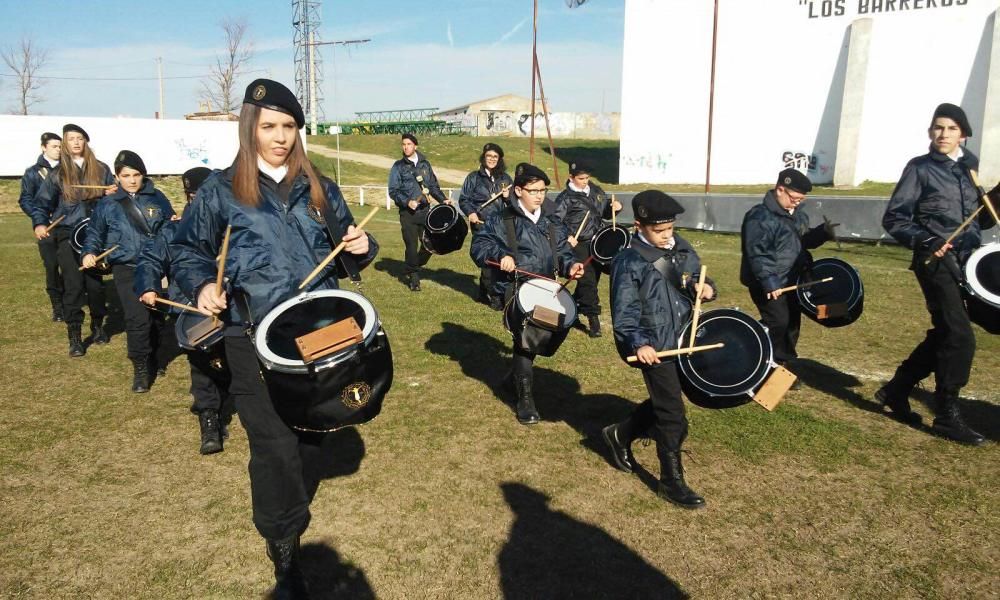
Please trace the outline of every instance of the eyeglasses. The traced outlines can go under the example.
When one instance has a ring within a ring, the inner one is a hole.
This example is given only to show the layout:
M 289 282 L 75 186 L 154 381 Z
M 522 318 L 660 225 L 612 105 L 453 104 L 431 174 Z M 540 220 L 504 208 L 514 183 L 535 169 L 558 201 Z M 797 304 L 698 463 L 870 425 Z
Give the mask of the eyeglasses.
M 544 196 L 547 192 L 547 188 L 531 189 L 525 188 L 521 188 L 523 192 L 533 196 Z

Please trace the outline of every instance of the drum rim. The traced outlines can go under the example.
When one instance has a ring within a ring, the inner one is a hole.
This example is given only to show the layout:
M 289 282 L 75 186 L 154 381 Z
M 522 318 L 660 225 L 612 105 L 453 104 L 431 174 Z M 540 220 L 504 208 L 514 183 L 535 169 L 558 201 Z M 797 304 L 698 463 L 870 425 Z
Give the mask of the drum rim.
M 459 219 L 458 211 L 455 207 L 444 203 L 439 203 L 429 209 L 427 215 L 425 215 L 425 229 L 430 232 L 438 234 L 449 231 L 455 224 L 458 217 Z M 446 227 L 441 228 L 435 228 L 430 226 L 430 215 L 435 211 L 444 209 L 451 211 L 452 217 Z
M 285 300 L 270 310 L 258 326 L 254 327 L 253 343 L 259 359 L 267 369 L 279 372 L 297 374 L 307 373 L 311 370 L 322 370 L 351 359 L 358 353 L 357 347 L 328 355 L 307 365 L 300 359 L 292 360 L 276 355 L 266 344 L 268 330 L 276 318 L 289 308 L 314 299 L 326 297 L 336 297 L 352 300 L 365 311 L 365 325 L 362 331 L 363 345 L 369 345 L 382 327 L 375 306 L 363 295 L 349 290 L 335 289 L 325 289 L 306 292 Z
M 536 277 L 530 277 L 521 281 L 512 297 L 511 302 L 516 302 L 516 307 L 521 313 L 526 315 L 529 311 L 524 308 L 520 301 L 520 296 L 521 290 L 526 284 L 531 283 L 547 291 L 554 292 L 556 296 L 563 295 L 570 299 L 567 312 L 565 313 L 565 322 L 568 329 L 579 317 L 578 308 L 572 294 L 567 290 L 565 286 L 553 281 Z M 572 313 L 568 312 L 571 308 Z
M 76 253 L 81 253 L 85 239 L 78 241 L 77 236 L 80 231 L 89 226 L 92 217 L 84 217 L 73 229 L 69 240 L 71 246 Z
M 590 253 L 594 258 L 594 260 L 602 264 L 607 264 L 613 260 L 614 256 L 607 257 L 599 255 L 596 249 L 597 240 L 602 236 L 610 232 L 620 231 L 624 232 L 625 238 L 625 243 L 622 249 L 627 248 L 631 240 L 632 233 L 626 227 L 613 227 L 608 225 L 597 232 L 590 241 Z
M 986 256 L 1000 251 L 1000 242 L 992 242 L 982 246 L 972 253 L 965 265 L 965 279 L 970 291 L 981 300 L 1000 309 L 1000 293 L 992 292 L 981 285 L 981 283 L 974 276 L 979 263 Z
M 833 265 L 849 273 L 853 273 L 852 284 L 857 281 L 857 293 L 852 295 L 852 299 L 847 308 L 848 312 L 853 312 L 858 305 L 858 303 L 863 301 L 864 293 L 864 289 L 863 282 L 857 269 L 844 260 L 834 257 L 824 257 L 813 262 L 813 268 L 816 264 Z M 814 315 L 818 314 L 818 307 L 805 295 L 810 292 L 810 288 L 801 288 L 796 290 L 800 306 L 809 312 Z
M 753 372 L 761 371 L 761 375 L 754 379 L 753 373 L 742 382 L 729 386 L 713 385 L 717 388 L 729 387 L 733 388 L 746 382 L 755 379 L 750 386 L 741 388 L 731 393 L 719 393 L 708 391 L 700 385 L 700 381 L 708 381 L 699 376 L 697 380 L 690 375 L 695 371 L 690 364 L 690 356 L 681 355 L 678 359 L 678 363 L 687 383 L 709 397 L 737 397 L 745 395 L 751 395 L 769 376 L 773 362 L 773 344 L 770 339 L 767 327 L 749 315 L 735 308 L 719 308 L 703 313 L 699 322 L 699 328 L 711 319 L 724 318 L 735 320 L 757 334 L 758 344 L 762 347 L 761 358 Z M 680 333 L 678 347 L 682 347 L 689 338 L 691 321 L 687 322 Z M 760 333 L 764 333 L 762 338 L 767 340 L 767 353 L 763 351 L 763 345 Z M 759 327 L 759 331 L 755 329 L 754 324 Z
M 215 333 L 206 338 L 203 342 L 197 345 L 193 345 L 187 342 L 188 338 L 186 332 L 182 326 L 187 320 L 198 318 L 206 319 L 211 317 L 199 313 L 195 313 L 191 311 L 182 311 L 177 316 L 175 320 L 175 336 L 179 347 L 188 350 L 196 351 L 194 350 L 206 351 L 220 341 L 224 336 L 224 328 L 221 328 Z M 195 306 L 188 302 L 187 306 Z

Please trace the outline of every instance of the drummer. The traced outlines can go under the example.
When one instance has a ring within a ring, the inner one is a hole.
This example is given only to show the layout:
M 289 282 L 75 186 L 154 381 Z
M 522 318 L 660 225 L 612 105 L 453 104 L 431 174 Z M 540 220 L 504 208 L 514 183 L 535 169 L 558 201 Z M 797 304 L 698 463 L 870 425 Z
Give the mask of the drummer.
M 510 175 L 506 173 L 503 149 L 498 145 L 491 142 L 485 144 L 479 159 L 480 168 L 469 173 L 464 182 L 459 199 L 460 210 L 467 216 L 474 234 L 481 229 L 486 218 L 492 213 L 502 211 L 505 201 L 510 195 L 510 188 L 513 182 Z M 483 267 L 481 271 L 478 301 L 487 304 L 494 310 L 503 310 L 503 298 L 494 294 L 493 268 Z M 494 200 L 489 200 L 497 194 L 501 195 Z M 484 209 L 483 204 L 490 202 Z
M 509 301 L 516 291 L 515 269 L 552 278 L 557 273 L 577 280 L 583 275 L 584 265 L 575 259 L 566 239 L 565 227 L 553 216 L 545 203 L 546 187 L 550 181 L 545 172 L 532 164 L 522 163 L 517 166 L 514 179 L 514 196 L 506 204 L 503 211 L 490 215 L 472 241 L 470 253 L 475 263 L 482 268 L 487 267 L 487 261 L 499 263 L 501 273 L 497 273 L 496 291 Z M 514 388 L 516 395 L 516 418 L 523 426 L 539 423 L 540 416 L 535 407 L 533 395 L 533 362 L 537 354 L 529 341 L 514 333 L 512 371 L 504 379 L 505 386 Z
M 892 195 L 882 221 L 884 229 L 900 243 L 914 250 L 911 266 L 926 301 L 932 324 L 925 337 L 897 369 L 889 382 L 874 394 L 894 417 L 910 423 L 920 423 L 920 417 L 911 411 L 908 398 L 914 387 L 933 372 L 935 376 L 935 417 L 931 431 L 957 442 L 978 446 L 986 443 L 985 438 L 966 424 L 959 413 L 958 400 L 960 391 L 968 382 L 975 349 L 975 338 L 960 288 L 964 263 L 981 244 L 981 231 L 995 225 L 987 209 L 950 243 L 945 240 L 980 206 L 979 193 L 968 172 L 978 169 L 978 158 L 962 144 L 974 134 L 963 109 L 953 104 L 943 103 L 935 109 L 928 130 L 930 148 L 928 153 L 914 158 L 906 165 Z
M 198 417 L 200 432 L 200 454 L 207 455 L 223 451 L 223 442 L 228 436 L 227 426 L 232 414 L 231 398 L 229 391 L 231 377 L 221 343 L 217 343 L 207 351 L 193 350 L 187 352 L 191 378 L 190 392 L 194 398 L 190 410 Z M 160 295 L 162 278 L 167 277 L 170 283 L 167 295 L 173 301 L 185 304 L 189 303 L 177 286 L 170 268 L 169 244 L 176 231 L 179 217 L 175 216 L 170 222 L 165 224 L 151 243 L 145 245 L 137 261 L 133 293 L 139 296 L 140 301 L 152 309 L 157 307 L 157 299 Z M 211 169 L 204 167 L 196 167 L 185 172 L 181 177 L 187 203 L 183 212 L 188 211 L 199 187 L 212 173 Z
M 441 190 L 436 176 L 427 158 L 417 150 L 418 144 L 416 136 L 411 133 L 403 133 L 401 143 L 403 156 L 394 163 L 390 170 L 388 182 L 388 193 L 399 209 L 399 218 L 402 236 L 405 247 L 405 265 L 403 274 L 411 291 L 420 291 L 420 269 L 429 261 L 430 252 L 422 246 L 420 239 L 425 226 L 427 213 L 432 198 L 439 202 L 450 202 Z
M 57 257 L 63 282 L 63 297 L 64 317 L 67 324 L 70 357 L 82 357 L 87 353 L 81 335 L 84 314 L 82 308 L 85 300 L 89 308 L 92 340 L 93 344 L 105 344 L 110 341 L 103 325 L 107 313 L 102 276 L 90 270 L 79 270 L 80 259 L 70 243 L 75 228 L 90 215 L 100 198 L 117 190 L 111 168 L 97 160 L 89 145 L 90 137 L 82 127 L 68 122 L 64 127 L 59 165 L 52 170 L 29 205 L 34 234 L 39 241 L 54 236 L 57 248 Z M 51 231 L 46 231 L 49 224 L 63 218 Z
M 260 78 L 247 86 L 238 124 L 240 148 L 232 166 L 208 178 L 199 190 L 197 199 L 183 217 L 170 246 L 175 279 L 186 296 L 195 298 L 200 311 L 219 316 L 225 326 L 224 349 L 232 375 L 231 393 L 249 442 L 249 463 L 254 525 L 266 541 L 267 553 L 274 564 L 276 597 L 301 597 L 307 593 L 299 557 L 299 540 L 310 521 L 310 503 L 319 483 L 311 467 L 323 434 L 298 433 L 280 419 L 273 403 L 290 402 L 290 398 L 270 396 L 249 332 L 253 323 L 260 323 L 275 306 L 297 295 L 299 285 L 340 240 L 329 240 L 327 226 L 344 232 L 345 252 L 355 255 L 361 268 L 374 260 L 378 245 L 356 226 L 337 184 L 323 177 L 309 161 L 299 137 L 305 122 L 301 106 L 290 89 L 275 81 Z M 216 258 L 220 253 L 226 228 L 231 227 L 225 270 L 229 278 L 221 294 L 216 292 Z M 307 290 L 337 287 L 336 266 L 331 265 L 314 279 Z
M 31 218 L 31 204 L 38 190 L 51 171 L 58 165 L 61 152 L 61 137 L 51 132 L 46 132 L 41 135 L 41 153 L 34 164 L 26 169 L 21 179 L 21 190 L 19 198 L 19 207 Z M 46 289 L 52 308 L 52 322 L 64 322 L 62 279 L 59 270 L 55 238 L 50 236 L 38 240 L 38 247 L 45 274 Z
M 741 229 L 742 249 L 740 280 L 749 290 L 752 300 L 760 312 L 761 320 L 768 328 L 774 351 L 774 359 L 779 364 L 784 365 L 797 357 L 796 347 L 800 332 L 801 310 L 795 293 L 782 293 L 780 288 L 795 284 L 811 264 L 812 258 L 808 250 L 816 248 L 833 238 L 832 226 L 825 224 L 809 229 L 809 217 L 801 207 L 812 186 L 808 177 L 795 169 L 789 168 L 780 172 L 775 187 L 766 193 L 762 202 L 749 210 L 744 217 Z M 797 379 L 793 389 L 798 387 Z
M 622 206 L 617 200 L 611 200 L 601 187 L 591 181 L 592 168 L 580 160 L 569 164 L 569 176 L 565 189 L 555 198 L 555 215 L 563 222 L 569 234 L 567 240 L 578 260 L 586 261 L 590 254 L 590 241 L 603 226 L 603 219 L 610 219 L 613 213 L 621 212 Z M 574 294 L 580 313 L 588 318 L 588 335 L 592 338 L 600 337 L 602 333 L 600 321 L 601 307 L 598 295 L 598 286 L 601 274 L 599 268 L 586 269 L 584 276 L 577 283 Z
M 119 185 L 118 191 L 100 201 L 93 214 L 81 252 L 81 264 L 86 269 L 94 268 L 97 262 L 96 257 L 108 249 L 115 248 L 103 260 L 112 267 L 115 285 L 124 311 L 127 354 L 133 366 L 132 393 L 147 393 L 152 383 L 151 373 L 165 368 L 170 356 L 175 356 L 176 340 L 160 314 L 149 311 L 138 300 L 132 291 L 137 259 L 142 248 L 155 237 L 160 228 L 174 215 L 174 210 L 167 199 L 146 175 L 147 169 L 140 155 L 128 150 L 123 150 L 118 153 L 114 166 Z
M 690 318 L 691 308 L 689 299 L 696 295 L 696 278 L 684 278 L 685 273 L 700 272 L 700 259 L 691 244 L 674 233 L 674 220 L 684 210 L 675 199 L 657 189 L 637 193 L 632 200 L 637 235 L 632 238 L 631 246 L 618 254 L 613 261 L 611 275 L 611 307 L 616 347 L 622 358 L 635 355 L 649 395 L 624 421 L 604 427 L 602 434 L 611 451 L 613 463 L 621 470 L 631 473 L 635 463 L 630 446 L 636 438 L 653 437 L 660 466 L 658 496 L 685 508 L 699 508 L 705 506 L 705 500 L 685 483 L 680 451 L 688 431 L 676 358 L 660 359 L 656 351 L 675 348 L 680 331 Z M 716 298 L 715 284 L 707 277 L 701 296 L 704 301 Z

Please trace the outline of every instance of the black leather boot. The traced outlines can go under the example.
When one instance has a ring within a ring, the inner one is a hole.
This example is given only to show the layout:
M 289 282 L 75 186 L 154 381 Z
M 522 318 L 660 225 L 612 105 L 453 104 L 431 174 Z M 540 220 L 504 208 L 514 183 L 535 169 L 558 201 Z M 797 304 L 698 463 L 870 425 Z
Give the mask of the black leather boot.
M 81 357 L 85 355 L 86 350 L 83 344 L 81 335 L 81 324 L 68 324 L 69 356 L 72 357 Z
M 267 540 L 267 554 L 274 565 L 274 571 L 276 584 L 272 596 L 276 600 L 307 600 L 309 597 L 307 585 L 299 563 L 299 536 L 279 541 Z
M 92 342 L 99 345 L 108 344 L 110 341 L 109 337 L 106 332 L 103 325 L 103 320 L 92 320 L 91 326 Z
M 908 400 L 908 392 L 901 392 L 891 381 L 875 392 L 874 398 L 888 410 L 888 416 L 901 422 L 912 425 L 919 425 L 922 421 L 921 416 L 913 411 Z
M 613 462 L 618 469 L 628 473 L 632 473 L 634 464 L 631 449 L 632 438 L 628 430 L 627 422 L 616 423 L 603 428 L 602 435 L 606 443 L 610 449 Z
M 540 416 L 535 407 L 533 397 L 533 389 L 532 375 L 523 375 L 515 374 L 513 379 L 517 396 L 516 413 L 518 422 L 525 425 L 537 424 L 540 420 Z
M 692 509 L 705 507 L 705 500 L 699 495 L 688 487 L 684 479 L 680 451 L 663 451 L 658 449 L 657 452 L 661 468 L 661 473 L 657 492 L 660 497 L 670 501 L 682 507 Z
M 199 413 L 199 420 L 201 439 L 200 454 L 205 455 L 214 454 L 223 450 L 220 420 L 218 412 L 214 410 L 205 410 Z
M 593 315 L 588 317 L 589 330 L 588 333 L 589 337 L 593 338 L 597 338 L 602 336 L 601 325 L 599 316 Z
M 415 291 L 413 292 L 421 291 L 420 278 L 417 273 L 411 273 L 409 277 L 409 282 L 408 284 L 410 291 Z
M 62 305 L 53 303 L 52 308 L 52 322 L 64 322 L 64 311 Z
M 149 391 L 150 387 L 148 361 L 147 357 L 131 358 L 133 369 L 133 374 L 132 391 L 135 393 L 144 393 Z
M 975 446 L 983 446 L 986 442 L 986 438 L 969 427 L 962 418 L 959 412 L 957 401 L 957 393 L 947 393 L 945 394 L 936 394 L 937 410 L 937 415 L 933 422 L 932 431 L 941 436 L 960 443 Z

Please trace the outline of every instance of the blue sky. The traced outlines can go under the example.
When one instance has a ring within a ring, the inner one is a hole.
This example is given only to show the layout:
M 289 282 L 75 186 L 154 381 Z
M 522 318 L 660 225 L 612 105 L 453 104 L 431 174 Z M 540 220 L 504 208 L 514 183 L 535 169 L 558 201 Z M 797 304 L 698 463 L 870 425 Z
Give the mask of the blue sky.
M 72 1 L 0 0 L 0 46 L 6 47 L 27 35 L 49 50 L 49 62 L 42 75 L 71 79 L 49 79 L 43 91 L 47 100 L 31 109 L 34 114 L 152 117 L 158 106 L 155 57 L 163 57 L 164 77 L 183 77 L 165 80 L 165 114 L 170 119 L 197 110 L 202 78 L 222 48 L 221 20 L 245 17 L 256 54 L 238 89 L 256 77 L 271 77 L 294 89 L 294 57 L 291 0 L 179 0 L 147 2 L 112 0 Z M 369 38 L 373 41 L 362 46 L 322 50 L 326 118 L 352 118 L 355 111 L 430 107 L 447 108 L 508 92 L 530 96 L 531 0 L 452 0 L 412 2 L 373 0 L 322 0 L 322 40 Z M 571 10 L 563 0 L 539 0 L 539 60 L 551 111 L 618 111 L 620 106 L 624 0 L 591 0 Z M 0 113 L 14 108 L 14 79 L 0 76 Z M 152 78 L 139 81 L 97 81 L 101 78 Z

